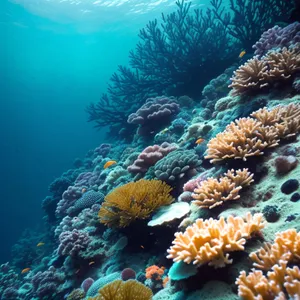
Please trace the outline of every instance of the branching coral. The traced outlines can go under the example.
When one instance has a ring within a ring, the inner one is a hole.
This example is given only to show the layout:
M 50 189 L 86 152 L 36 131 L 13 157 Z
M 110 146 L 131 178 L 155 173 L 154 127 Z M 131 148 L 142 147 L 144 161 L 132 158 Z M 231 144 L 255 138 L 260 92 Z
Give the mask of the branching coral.
M 135 220 L 140 219 L 145 219 L 149 217 L 151 213 L 161 206 L 170 204 L 173 200 L 173 199 L 170 193 L 172 189 L 165 183 L 159 180 L 139 180 L 139 181 L 126 184 L 117 188 L 107 195 L 103 204 L 99 212 L 100 222 L 111 227 L 125 227 Z
M 223 132 L 219 133 L 216 137 L 210 140 L 207 146 L 208 148 L 205 158 L 208 159 L 213 163 L 226 159 L 234 158 L 235 159 L 242 159 L 246 161 L 248 157 L 254 156 L 263 155 L 266 148 L 271 148 L 277 146 L 279 141 L 276 128 L 269 126 L 263 126 L 262 123 L 251 118 L 242 118 L 230 123 Z
M 135 280 L 130 280 L 124 281 L 120 280 L 116 280 L 106 285 L 100 289 L 97 296 L 89 298 L 89 300 L 133 300 L 131 299 L 140 300 L 151 300 L 153 295 L 151 289 L 142 284 Z
M 227 159 L 242 159 L 246 161 L 248 157 L 263 155 L 265 149 L 278 146 L 280 139 L 286 139 L 294 136 L 300 132 L 300 104 L 293 104 L 293 103 L 286 106 L 279 106 L 269 110 L 264 108 L 250 114 L 254 118 L 243 118 L 229 124 L 224 131 L 218 134 L 215 138 L 211 139 L 207 145 L 207 155 L 204 157 L 210 159 L 212 163 Z
M 254 233 L 260 231 L 265 225 L 262 214 L 255 214 L 252 216 L 249 212 L 245 218 L 229 216 L 225 222 L 224 216 L 217 220 L 210 218 L 209 220 L 197 219 L 195 223 L 187 228 L 184 233 L 178 232 L 175 235 L 175 240 L 173 241 L 173 245 L 168 251 L 169 255 L 166 257 L 172 259 L 176 262 L 183 261 L 188 264 L 192 262 L 196 265 L 202 265 L 207 263 L 216 268 L 226 266 L 224 265 L 232 263 L 228 252 L 244 250 L 244 246 L 246 242 Z
M 253 182 L 253 175 L 247 169 L 239 170 L 234 171 L 233 169 L 225 173 L 223 177 L 218 180 L 214 178 L 209 178 L 199 183 L 197 187 L 192 195 L 193 199 L 195 199 L 194 203 L 203 208 L 207 208 L 211 209 L 217 206 L 221 205 L 225 202 L 231 200 L 238 200 L 240 197 L 239 193 L 242 188 L 249 185 Z
M 294 229 L 290 229 L 288 230 L 277 234 L 273 244 L 268 243 L 262 248 L 256 252 L 251 253 L 250 257 L 254 262 L 253 266 L 263 270 L 263 271 L 255 270 L 255 269 L 247 275 L 245 271 L 242 271 L 236 281 L 238 286 L 239 296 L 247 300 L 253 300 L 257 299 L 270 300 L 276 299 L 281 300 L 285 300 L 289 297 L 293 299 L 300 299 L 300 270 L 296 265 L 292 268 L 287 267 L 288 263 L 299 263 L 300 259 L 300 234 Z M 265 276 L 262 272 L 268 271 Z
M 259 59 L 257 55 L 252 59 L 248 60 L 245 64 L 241 66 L 234 72 L 234 76 L 231 78 L 232 82 L 229 87 L 233 88 L 233 94 L 242 94 L 256 91 L 260 89 L 288 79 L 294 74 L 300 70 L 300 50 L 298 46 L 297 48 L 291 49 L 284 48 L 279 51 L 271 51 L 267 53 L 267 55 Z

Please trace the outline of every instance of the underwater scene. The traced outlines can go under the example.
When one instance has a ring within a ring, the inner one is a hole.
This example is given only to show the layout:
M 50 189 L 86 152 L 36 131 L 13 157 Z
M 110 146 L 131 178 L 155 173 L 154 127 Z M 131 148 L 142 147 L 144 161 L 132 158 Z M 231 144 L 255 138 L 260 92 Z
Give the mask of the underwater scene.
M 0 260 L 0 300 L 300 300 L 300 0 L 0 0 L 0 94 L 1 161 Z

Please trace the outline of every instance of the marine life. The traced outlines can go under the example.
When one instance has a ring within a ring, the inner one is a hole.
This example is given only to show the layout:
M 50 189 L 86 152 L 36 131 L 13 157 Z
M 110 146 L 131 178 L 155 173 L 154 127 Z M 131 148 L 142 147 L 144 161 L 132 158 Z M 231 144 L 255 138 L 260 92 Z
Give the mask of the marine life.
M 240 58 L 242 58 L 246 53 L 246 51 L 244 50 L 240 52 L 239 57 Z
M 198 138 L 195 142 L 195 144 L 199 145 L 204 142 L 204 139 L 202 138 Z
M 31 269 L 29 268 L 24 268 L 21 272 L 21 274 L 25 274 L 29 272 Z
M 108 161 L 105 163 L 103 168 L 105 169 L 117 163 L 115 160 L 111 160 L 109 161 Z
M 1 204 L 0 299 L 26 300 L 85 299 L 93 300 L 122 298 L 128 300 L 177 299 L 202 299 L 209 300 L 234 299 L 249 300 L 300 299 L 300 22 L 294 22 L 297 16 L 296 0 L 215 0 L 199 1 L 195 0 L 131 1 L 97 1 L 65 0 L 39 1 L 38 8 L 33 7 L 34 0 L 2 0 L 9 9 L 9 24 L 17 22 L 21 12 L 22 21 L 28 27 L 3 26 L 5 47 L 0 48 L 1 72 L 1 126 L 3 133 L 1 175 Z

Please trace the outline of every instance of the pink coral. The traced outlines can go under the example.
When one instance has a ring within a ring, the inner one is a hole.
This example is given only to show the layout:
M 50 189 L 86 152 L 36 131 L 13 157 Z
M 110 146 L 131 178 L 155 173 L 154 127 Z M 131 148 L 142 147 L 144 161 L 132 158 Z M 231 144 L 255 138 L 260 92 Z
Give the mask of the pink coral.
M 131 166 L 128 167 L 128 171 L 132 173 L 145 173 L 151 166 L 155 165 L 155 163 L 164 157 L 169 153 L 177 149 L 179 147 L 175 144 L 170 144 L 166 142 L 165 142 L 160 145 L 156 145 L 150 146 L 146 148 L 142 151 L 138 157 Z
M 60 242 L 60 244 L 57 250 L 58 254 L 62 256 L 68 256 L 66 255 L 74 256 L 78 255 L 79 252 L 87 247 L 90 241 L 90 237 L 89 236 L 86 232 L 73 229 L 73 231 L 66 231 L 60 234 L 59 238 Z

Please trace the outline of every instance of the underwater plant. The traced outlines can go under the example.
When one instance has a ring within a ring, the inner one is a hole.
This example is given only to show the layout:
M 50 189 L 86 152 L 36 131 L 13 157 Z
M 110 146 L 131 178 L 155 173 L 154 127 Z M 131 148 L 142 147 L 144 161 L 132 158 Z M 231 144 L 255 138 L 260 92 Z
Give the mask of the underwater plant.
M 149 218 L 150 214 L 161 206 L 170 204 L 174 201 L 170 193 L 172 188 L 165 183 L 159 180 L 145 180 L 143 179 L 136 182 L 131 182 L 115 189 L 105 197 L 105 200 L 99 211 L 100 222 L 110 227 L 125 227 L 135 220 L 140 219 L 145 219 Z

